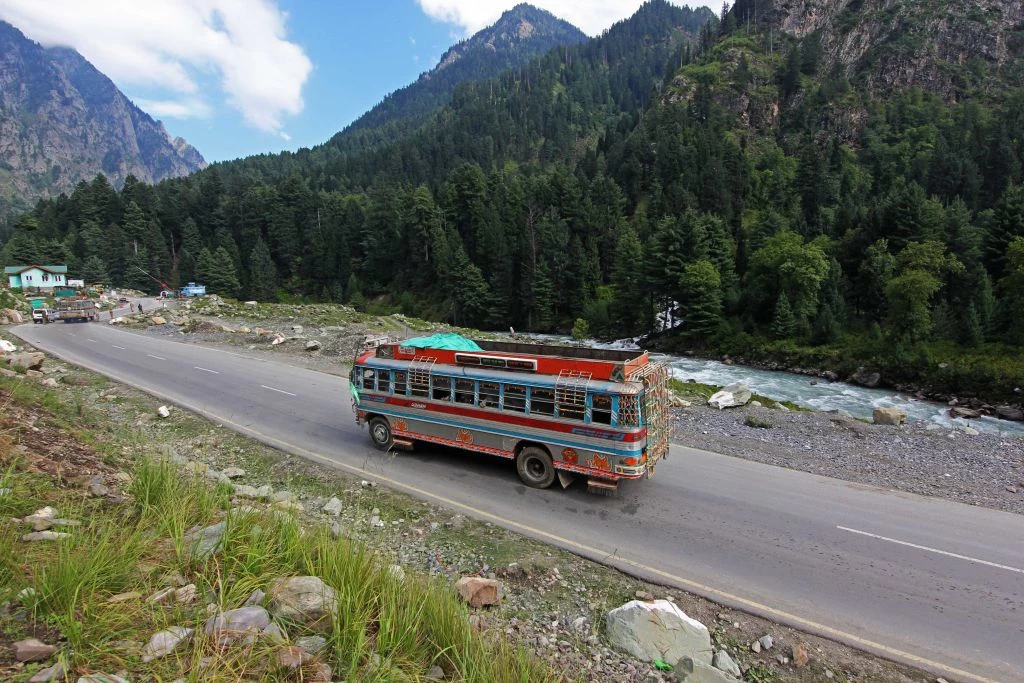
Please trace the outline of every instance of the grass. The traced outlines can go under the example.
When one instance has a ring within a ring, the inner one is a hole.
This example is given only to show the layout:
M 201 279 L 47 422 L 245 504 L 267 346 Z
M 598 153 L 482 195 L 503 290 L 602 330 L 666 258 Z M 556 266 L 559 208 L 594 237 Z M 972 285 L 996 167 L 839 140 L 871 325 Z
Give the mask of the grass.
M 273 668 L 273 646 L 263 643 L 226 651 L 201 635 L 209 601 L 221 609 L 237 607 L 257 588 L 268 591 L 273 578 L 295 575 L 318 575 L 338 592 L 338 615 L 323 634 L 329 643 L 321 657 L 333 670 L 333 678 L 366 681 L 417 681 L 434 665 L 441 665 L 449 679 L 486 682 L 559 680 L 563 677 L 503 641 L 485 638 L 471 629 L 466 608 L 444 579 L 411 574 L 401 581 L 391 574 L 383 558 L 358 541 L 332 538 L 327 528 L 302 524 L 296 515 L 267 509 L 231 510 L 226 489 L 185 474 L 168 461 L 129 453 L 120 465 L 132 476 L 120 503 L 87 497 L 80 488 L 40 474 L 15 446 L 18 428 L 11 426 L 2 435 L 0 487 L 11 491 L 0 498 L 0 512 L 6 517 L 27 515 L 45 504 L 57 508 L 58 516 L 83 521 L 62 541 L 21 542 L 23 530 L 12 525 L 0 527 L 0 600 L 11 600 L 25 587 L 33 590 L 13 616 L 0 617 L 0 630 L 14 637 L 43 633 L 53 643 L 57 632 L 68 641 L 64 652 L 74 672 L 129 670 L 133 679 L 212 681 L 258 678 L 262 680 L 294 680 Z M 191 605 L 156 605 L 138 599 L 108 605 L 111 595 L 136 590 L 144 597 L 167 585 L 166 574 L 176 571 L 197 587 L 200 599 Z M 148 663 L 142 662 L 136 643 L 147 641 L 152 633 L 174 624 L 194 628 L 198 634 L 188 649 Z M 222 549 L 206 559 L 197 557 L 186 537 L 188 530 L 225 521 Z M 0 386 L 13 393 L 0 415 L 10 426 L 38 405 L 35 386 Z M 47 419 L 55 423 L 84 419 L 78 408 L 61 403 Z M 314 632 L 300 624 L 280 624 L 292 639 Z M 29 677 L 38 667 L 30 667 L 17 677 Z

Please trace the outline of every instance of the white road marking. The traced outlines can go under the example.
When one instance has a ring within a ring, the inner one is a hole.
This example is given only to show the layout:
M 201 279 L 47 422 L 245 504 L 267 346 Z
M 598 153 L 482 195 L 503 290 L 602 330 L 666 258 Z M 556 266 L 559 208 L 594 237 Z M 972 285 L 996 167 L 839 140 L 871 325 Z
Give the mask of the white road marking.
M 116 345 L 112 345 L 113 348 L 121 350 L 128 350 L 124 347 L 118 346 Z
M 159 360 L 166 360 L 166 358 L 150 354 L 146 354 L 148 357 L 153 358 Z
M 76 333 L 71 332 L 67 332 L 66 334 L 73 337 L 76 336 Z
M 87 338 L 87 341 L 91 343 L 97 343 L 97 341 L 95 339 Z
M 205 372 L 213 374 L 220 374 L 219 372 L 198 366 L 194 366 L 194 369 Z
M 298 395 L 287 391 L 264 385 L 260 385 L 262 388 L 288 395 L 294 397 Z
M 837 526 L 838 529 L 852 533 L 857 534 L 884 541 L 946 556 L 1017 573 L 1024 574 L 1024 569 L 1008 566 L 972 557 L 900 540 L 842 526 Z

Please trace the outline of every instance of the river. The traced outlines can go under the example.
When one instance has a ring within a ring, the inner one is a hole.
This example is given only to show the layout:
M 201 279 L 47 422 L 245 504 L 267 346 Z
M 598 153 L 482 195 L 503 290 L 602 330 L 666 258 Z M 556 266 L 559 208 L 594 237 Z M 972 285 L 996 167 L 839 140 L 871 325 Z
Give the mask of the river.
M 816 411 L 836 411 L 854 417 L 871 419 L 874 408 L 885 407 L 897 408 L 907 413 L 909 421 L 920 421 L 934 423 L 946 428 L 972 427 L 978 431 L 1024 437 L 1024 422 L 1016 422 L 987 417 L 971 420 L 949 418 L 946 404 L 917 399 L 912 395 L 888 389 L 873 389 L 841 382 L 834 382 L 793 373 L 760 369 L 741 365 L 728 365 L 714 360 L 658 354 L 651 354 L 655 358 L 667 360 L 675 377 L 684 382 L 691 379 L 701 383 L 724 386 L 734 382 L 742 382 L 755 392 L 778 401 L 788 401 Z M 587 344 L 597 348 L 634 349 L 640 348 L 627 342 L 604 343 L 591 341 Z M 569 337 L 549 335 L 529 335 L 539 341 L 569 342 Z

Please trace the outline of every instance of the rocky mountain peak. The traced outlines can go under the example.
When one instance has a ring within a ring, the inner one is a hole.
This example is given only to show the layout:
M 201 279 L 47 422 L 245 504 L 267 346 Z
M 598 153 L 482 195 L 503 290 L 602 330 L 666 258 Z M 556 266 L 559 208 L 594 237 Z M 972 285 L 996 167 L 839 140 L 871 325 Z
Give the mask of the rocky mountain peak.
M 132 103 L 115 84 L 76 51 L 66 47 L 42 47 L 9 23 L 0 21 L 0 201 L 8 210 L 26 207 L 37 198 L 70 191 L 80 180 L 89 180 L 101 171 L 117 186 L 130 174 L 147 183 L 188 174 L 207 165 L 200 153 L 183 139 L 173 140 L 162 125 Z

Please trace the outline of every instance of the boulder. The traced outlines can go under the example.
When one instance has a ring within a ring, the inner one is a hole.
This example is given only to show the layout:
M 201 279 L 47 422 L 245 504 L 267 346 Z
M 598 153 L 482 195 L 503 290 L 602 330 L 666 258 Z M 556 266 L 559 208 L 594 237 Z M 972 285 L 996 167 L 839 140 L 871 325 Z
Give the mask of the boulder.
M 702 661 L 696 660 L 690 657 L 685 657 L 676 664 L 675 672 L 680 682 L 691 683 L 736 683 L 739 679 Z
M 751 390 L 745 385 L 739 382 L 735 382 L 725 387 L 721 390 L 710 397 L 708 404 L 712 407 L 720 409 L 745 405 L 751 400 L 752 394 Z
M 864 367 L 859 367 L 857 370 L 849 379 L 851 383 L 870 388 L 874 388 L 880 385 L 881 379 L 880 373 L 866 370 Z
M 285 646 L 278 649 L 275 656 L 276 663 L 279 668 L 289 670 L 298 670 L 312 659 L 312 655 L 299 646 Z
M 982 417 L 982 413 L 980 410 L 976 410 L 962 406 L 957 405 L 950 408 L 948 413 L 951 418 L 974 419 Z
M 469 576 L 460 578 L 455 585 L 455 589 L 464 600 L 472 607 L 479 607 L 500 604 L 503 596 L 503 584 L 497 580 L 480 577 Z
M 222 538 L 226 530 L 226 522 L 223 521 L 218 523 L 185 535 L 184 539 L 187 545 L 191 547 L 193 556 L 199 559 L 205 559 L 209 557 L 219 550 L 222 542 Z
M 276 580 L 271 586 L 269 592 L 271 613 L 276 617 L 286 621 L 310 624 L 320 622 L 334 615 L 337 610 L 337 596 L 334 590 L 318 577 L 312 576 L 296 576 Z
M 8 360 L 11 365 L 29 370 L 40 371 L 45 360 L 45 355 L 40 352 L 24 352 L 8 356 Z
M 58 388 L 58 383 L 55 379 L 51 378 L 45 378 L 40 380 L 40 384 L 45 387 L 50 388 Z
M 323 347 L 320 341 L 314 340 L 308 340 L 305 345 L 305 351 L 315 351 L 319 350 Z
M 143 648 L 142 657 L 143 662 L 148 662 L 169 655 L 181 646 L 189 644 L 195 629 L 178 626 L 173 626 L 155 633 Z
M 50 540 L 58 540 L 70 537 L 71 534 L 62 532 L 58 532 L 50 530 L 44 530 L 46 531 L 33 532 L 22 536 L 22 540 L 28 542 Z
M 243 477 L 247 473 L 244 469 L 236 467 L 228 467 L 223 470 L 222 473 L 225 476 L 230 479 L 234 479 Z
M 326 639 L 324 637 L 317 635 L 302 636 L 295 641 L 297 645 L 310 654 L 317 655 L 326 647 L 327 643 Z
M 168 418 L 170 415 L 170 409 L 166 406 L 163 405 L 158 408 L 158 415 L 162 418 Z
M 14 309 L 5 309 L 4 314 L 12 324 L 20 324 L 24 322 L 24 318 L 20 312 Z
M 647 602 L 634 600 L 609 612 L 606 617 L 606 632 L 612 646 L 637 658 L 646 661 L 678 661 L 687 656 L 697 662 L 710 665 L 712 660 L 712 650 L 709 630 L 703 624 L 687 615 L 675 604 L 666 600 Z
M 15 655 L 15 659 L 21 663 L 43 661 L 47 659 L 57 652 L 58 647 L 47 644 L 35 638 L 28 638 L 14 643 Z
M 280 345 L 286 341 L 285 337 L 277 333 L 271 341 L 271 345 Z
M 9 341 L 4 339 L 0 339 L 0 352 L 5 353 L 12 353 L 16 351 L 17 347 L 13 343 Z
M 252 300 L 248 301 L 244 301 L 244 305 L 250 307 L 257 307 L 259 302 Z
M 290 327 L 292 333 L 297 335 L 301 335 L 305 328 L 301 325 L 295 324 Z
M 29 683 L 49 683 L 53 681 L 62 682 L 66 680 L 66 670 L 63 663 L 60 662 L 50 667 L 45 668 L 38 671 L 29 679 Z
M 333 497 L 323 506 L 322 511 L 326 514 L 333 516 L 339 516 L 343 508 L 342 503 L 337 497 Z
M 1009 405 L 1000 405 L 995 408 L 995 411 L 998 417 L 1006 420 L 1019 421 L 1024 421 L 1024 412 L 1021 408 Z
M 879 425 L 886 425 L 899 426 L 905 423 L 907 417 L 907 413 L 899 409 L 887 407 L 873 409 L 873 423 Z
M 161 316 L 152 316 L 150 319 L 153 325 L 167 325 L 167 320 Z
M 719 650 L 714 655 L 712 661 L 712 666 L 720 670 L 730 674 L 735 677 L 740 677 L 742 673 L 738 665 L 725 650 Z
M 239 640 L 250 642 L 254 641 L 257 636 L 271 625 L 270 616 L 266 609 L 258 606 L 248 606 L 222 612 L 210 617 L 204 624 L 204 634 L 223 644 L 229 644 Z

